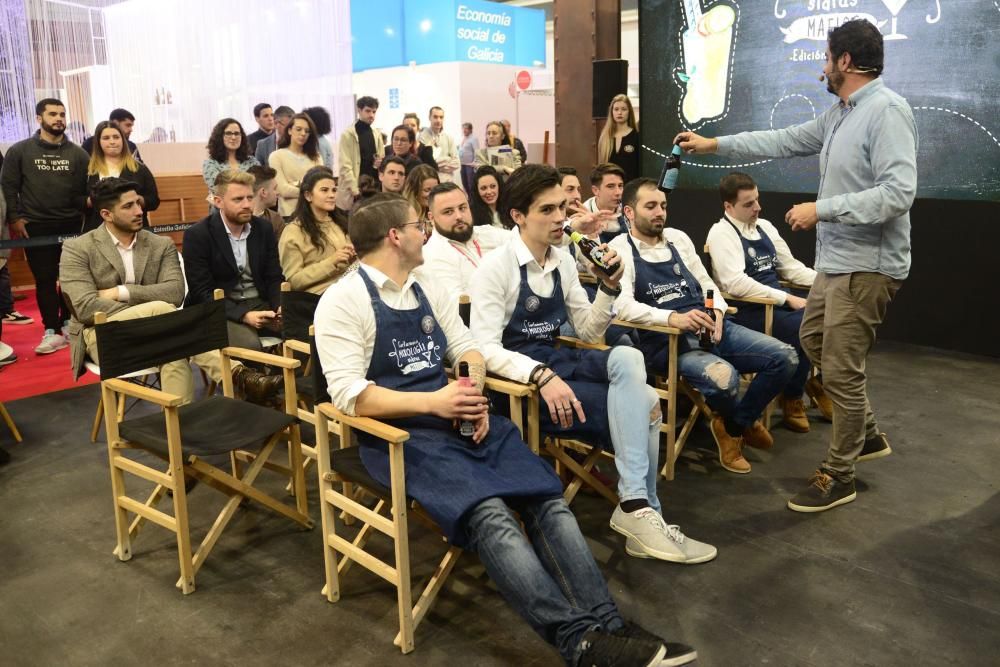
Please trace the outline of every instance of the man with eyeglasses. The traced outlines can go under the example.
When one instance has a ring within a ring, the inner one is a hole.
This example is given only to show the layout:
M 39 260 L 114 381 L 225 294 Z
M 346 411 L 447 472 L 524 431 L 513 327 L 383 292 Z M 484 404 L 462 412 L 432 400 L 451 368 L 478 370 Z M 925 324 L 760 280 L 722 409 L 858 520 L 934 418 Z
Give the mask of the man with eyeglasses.
M 563 496 L 561 484 L 548 464 L 531 452 L 510 420 L 490 415 L 484 394 L 485 365 L 474 338 L 460 320 L 456 302 L 433 282 L 421 282 L 412 272 L 423 262 L 424 225 L 404 198 L 382 192 L 360 203 L 351 215 L 349 231 L 360 260 L 359 270 L 328 288 L 315 311 L 316 347 L 333 405 L 348 414 L 379 419 L 409 433 L 404 452 L 407 492 L 436 522 L 451 544 L 476 552 L 502 595 L 541 637 L 556 648 L 567 665 L 625 666 L 682 665 L 697 659 L 693 648 L 668 642 L 623 619 Z M 390 486 L 388 456 L 383 442 L 357 431 L 362 462 L 370 475 L 383 486 Z M 471 383 L 449 382 L 443 367 L 464 362 L 469 366 Z M 462 436 L 452 425 L 457 420 L 472 422 L 472 436 Z

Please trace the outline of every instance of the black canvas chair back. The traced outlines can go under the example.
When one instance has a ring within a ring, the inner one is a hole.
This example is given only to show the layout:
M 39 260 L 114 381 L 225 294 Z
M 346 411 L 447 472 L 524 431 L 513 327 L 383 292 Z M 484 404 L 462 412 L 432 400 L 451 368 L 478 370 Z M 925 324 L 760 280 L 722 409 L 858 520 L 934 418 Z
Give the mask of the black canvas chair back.
M 320 295 L 302 291 L 281 291 L 282 328 L 283 338 L 287 340 L 296 340 L 305 342 L 309 340 L 309 328 L 313 321 L 315 310 L 318 304 Z
M 328 391 L 328 387 L 318 353 L 315 337 L 311 337 L 310 342 L 311 355 L 314 362 L 312 365 L 311 371 L 314 387 L 314 404 L 326 403 L 331 401 Z
M 228 346 L 228 333 L 224 302 L 220 300 L 193 306 L 161 315 L 132 320 L 114 321 L 98 324 L 95 329 L 102 381 L 153 366 L 159 365 Z

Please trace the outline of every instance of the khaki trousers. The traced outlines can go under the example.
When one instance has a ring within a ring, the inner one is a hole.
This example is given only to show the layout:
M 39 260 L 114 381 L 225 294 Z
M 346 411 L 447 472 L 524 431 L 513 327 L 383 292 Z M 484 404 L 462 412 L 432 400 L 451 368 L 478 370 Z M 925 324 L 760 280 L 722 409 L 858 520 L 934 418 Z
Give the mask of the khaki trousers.
M 874 437 L 879 431 L 867 394 L 866 383 L 866 359 L 876 339 L 876 329 L 883 320 L 889 303 L 903 282 L 875 272 L 856 272 L 848 274 L 818 274 L 809 294 L 800 330 L 801 345 L 810 360 L 822 373 L 824 389 L 834 406 L 832 441 L 820 469 L 843 483 L 854 478 L 854 465 L 866 438 Z
M 192 402 L 194 395 L 194 382 L 189 360 L 181 359 L 160 366 L 160 378 L 162 391 L 182 397 L 185 404 Z M 108 316 L 108 321 L 120 321 L 138 319 L 172 312 L 177 309 L 171 304 L 159 300 L 130 307 Z M 221 382 L 221 358 L 219 352 L 212 351 L 193 356 L 191 360 L 214 381 Z M 93 327 L 86 327 L 81 331 L 89 358 L 99 365 L 95 331 Z

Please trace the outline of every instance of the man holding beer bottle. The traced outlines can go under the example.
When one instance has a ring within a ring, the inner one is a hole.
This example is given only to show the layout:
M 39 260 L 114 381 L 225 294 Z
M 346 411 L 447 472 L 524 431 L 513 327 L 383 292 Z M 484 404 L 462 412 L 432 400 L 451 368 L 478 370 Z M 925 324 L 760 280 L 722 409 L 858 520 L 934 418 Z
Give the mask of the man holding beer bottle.
M 741 452 L 744 444 L 761 449 L 770 449 L 774 440 L 759 420 L 765 408 L 782 390 L 797 367 L 798 357 L 794 348 L 771 337 L 736 324 L 723 318 L 727 305 L 702 263 L 690 238 L 683 231 L 667 226 L 667 198 L 652 179 L 640 178 L 629 182 L 623 192 L 623 211 L 630 223 L 629 233 L 618 237 L 609 245 L 621 259 L 625 271 L 615 306 L 621 319 L 641 324 L 672 326 L 688 333 L 679 341 L 678 373 L 700 392 L 716 414 L 711 423 L 711 431 L 718 447 L 721 466 L 728 471 L 741 474 L 750 473 L 751 467 Z M 667 335 L 640 331 L 640 348 L 649 367 L 655 372 L 666 371 L 668 348 Z M 738 395 L 741 373 L 756 373 L 743 398 Z M 699 335 L 704 330 L 714 334 L 707 350 L 700 345 Z M 702 310 L 709 292 L 714 292 L 711 315 Z
M 620 257 L 601 243 L 601 281 L 593 304 L 582 289 L 573 257 L 559 249 L 564 233 L 567 196 L 560 184 L 560 174 L 550 166 L 530 163 L 514 172 L 506 183 L 497 212 L 518 230 L 508 243 L 485 257 L 471 282 L 471 327 L 490 372 L 521 382 L 535 383 L 547 412 L 539 419 L 542 432 L 557 437 L 574 438 L 613 450 L 619 477 L 618 493 L 620 501 L 611 519 L 611 528 L 626 536 L 626 552 L 634 556 L 690 564 L 712 560 L 717 549 L 684 536 L 677 525 L 668 525 L 662 516 L 657 493 L 660 411 L 657 394 L 647 385 L 643 356 L 634 348 L 621 346 L 599 351 L 555 346 L 561 325 L 569 320 L 580 339 L 600 342 L 612 318 L 612 305 L 620 290 Z

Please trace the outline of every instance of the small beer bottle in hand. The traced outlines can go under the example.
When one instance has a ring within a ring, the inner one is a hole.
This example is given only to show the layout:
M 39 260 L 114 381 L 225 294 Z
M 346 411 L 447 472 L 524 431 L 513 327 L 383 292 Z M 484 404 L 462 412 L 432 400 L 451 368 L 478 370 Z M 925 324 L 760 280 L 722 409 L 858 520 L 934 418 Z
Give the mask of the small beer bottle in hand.
M 706 327 L 702 327 L 699 331 L 698 337 L 699 339 L 699 345 L 701 349 L 707 351 L 712 349 L 714 345 L 713 336 L 713 331 Z M 704 312 L 715 322 L 714 297 L 714 290 L 709 289 L 706 293 Z
M 566 225 L 563 230 L 577 246 L 579 249 L 599 271 L 609 277 L 615 274 L 620 266 L 618 262 L 608 265 L 604 260 L 605 250 L 601 248 L 599 243 L 591 239 L 572 229 L 571 225 Z

